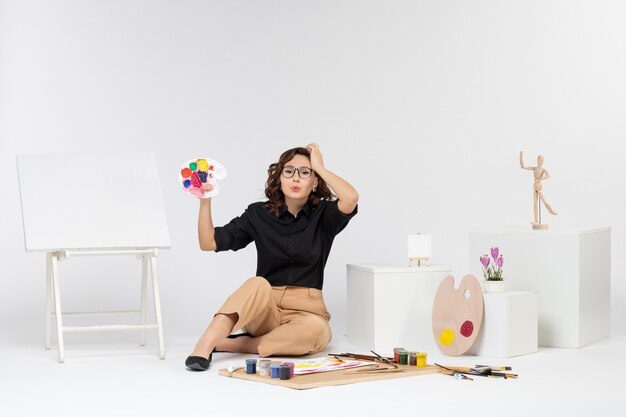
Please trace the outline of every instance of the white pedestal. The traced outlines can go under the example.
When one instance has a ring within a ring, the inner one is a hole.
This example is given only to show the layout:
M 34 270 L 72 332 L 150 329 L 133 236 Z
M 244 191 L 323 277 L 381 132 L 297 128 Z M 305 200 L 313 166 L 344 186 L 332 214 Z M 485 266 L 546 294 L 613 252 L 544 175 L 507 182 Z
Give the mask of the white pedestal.
M 610 227 L 591 230 L 565 231 L 500 230 L 470 233 L 470 269 L 476 276 L 482 276 L 479 258 L 493 246 L 499 246 L 505 260 L 503 266 L 506 290 L 536 291 L 539 296 L 538 318 L 539 322 L 539 346 L 579 348 L 610 335 Z
M 437 266 L 421 267 L 398 267 L 379 265 L 347 265 L 347 307 L 348 343 L 372 350 L 384 356 L 391 355 L 394 347 L 419 350 L 437 349 L 432 330 L 432 308 L 435 295 L 442 280 L 452 272 L 449 268 Z
M 507 358 L 537 352 L 538 348 L 538 297 L 536 293 L 520 291 L 511 291 L 493 294 L 484 294 L 484 315 L 481 330 L 474 344 L 468 353 L 473 355 L 500 358 Z

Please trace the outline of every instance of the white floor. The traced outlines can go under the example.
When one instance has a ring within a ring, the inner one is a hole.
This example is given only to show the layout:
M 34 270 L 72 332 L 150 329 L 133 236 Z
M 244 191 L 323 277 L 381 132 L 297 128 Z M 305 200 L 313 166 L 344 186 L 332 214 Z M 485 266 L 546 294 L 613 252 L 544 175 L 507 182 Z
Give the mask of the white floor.
M 339 415 L 432 416 L 442 415 L 485 416 L 491 415 L 626 416 L 626 336 L 616 336 L 580 349 L 541 348 L 538 353 L 503 360 L 473 357 L 449 358 L 435 352 L 429 352 L 429 363 L 456 364 L 472 364 L 481 363 L 510 365 L 521 376 L 516 380 L 477 378 L 473 381 L 457 380 L 445 375 L 428 375 L 299 391 L 270 385 L 217 376 L 217 369 L 240 363 L 246 358 L 254 355 L 215 354 L 212 366 L 208 372 L 188 372 L 183 364 L 192 344 L 166 345 L 167 358 L 159 361 L 156 346 L 141 347 L 91 344 L 67 345 L 65 364 L 56 363 L 56 350 L 47 351 L 37 346 L 2 347 L 0 363 L 0 416 L 85 416 L 238 415 L 251 412 L 255 416 L 294 414 L 301 416 Z M 347 344 L 343 337 L 336 337 L 327 352 L 366 351 Z

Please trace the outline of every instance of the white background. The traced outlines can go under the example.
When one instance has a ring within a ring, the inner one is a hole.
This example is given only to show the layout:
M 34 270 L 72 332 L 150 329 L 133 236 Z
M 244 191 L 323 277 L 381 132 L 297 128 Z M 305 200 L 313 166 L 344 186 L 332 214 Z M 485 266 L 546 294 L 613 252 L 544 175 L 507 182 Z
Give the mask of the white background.
M 230 171 L 213 203 L 215 224 L 221 225 L 262 197 L 267 168 L 285 149 L 318 141 L 327 167 L 352 183 L 361 194 L 359 213 L 337 239 L 326 269 L 325 294 L 336 336 L 346 331 L 346 263 L 405 264 L 407 234 L 420 230 L 433 235 L 433 263 L 451 267 L 455 276 L 462 277 L 478 259 L 468 259 L 468 232 L 476 228 L 510 226 L 528 227 L 532 217 L 532 173 L 519 169 L 518 152 L 524 149 L 528 165 L 541 153 L 552 176 L 544 185 L 545 196 L 560 215 L 543 219 L 554 229 L 612 226 L 612 305 L 614 334 L 626 333 L 625 270 L 620 258 L 626 247 L 626 197 L 623 190 L 626 125 L 626 3 L 619 1 L 96 1 L 0 1 L 0 344 L 44 345 L 44 254 L 25 254 L 15 159 L 17 153 L 116 151 L 153 151 L 157 156 L 172 246 L 158 258 L 166 342 L 193 343 L 227 295 L 255 271 L 256 256 L 253 244 L 243 251 L 218 254 L 200 252 L 196 238 L 197 200 L 178 189 L 177 176 L 180 165 L 193 157 L 215 158 Z M 63 303 L 67 310 L 135 307 L 139 300 L 139 263 L 132 259 L 75 259 L 61 264 Z M 136 340 L 136 334 L 69 335 L 66 340 L 110 338 Z

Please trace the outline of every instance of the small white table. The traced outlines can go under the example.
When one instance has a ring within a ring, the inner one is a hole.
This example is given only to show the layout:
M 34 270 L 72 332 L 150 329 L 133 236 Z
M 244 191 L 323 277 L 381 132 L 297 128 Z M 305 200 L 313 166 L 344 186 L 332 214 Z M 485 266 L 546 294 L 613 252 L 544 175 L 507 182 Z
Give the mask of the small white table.
M 531 230 L 529 225 L 527 230 L 493 230 L 470 233 L 470 270 L 477 276 L 482 276 L 479 258 L 493 246 L 499 246 L 504 256 L 504 267 L 505 289 L 510 290 L 538 292 L 539 346 L 579 348 L 606 337 L 610 336 L 611 309 L 610 304 L 611 229 L 607 227 L 587 230 Z
M 494 294 L 490 293 L 483 294 L 484 300 L 484 315 L 480 332 L 474 344 L 468 353 L 473 355 L 500 358 L 507 358 L 537 352 L 538 348 L 538 295 L 532 292 L 522 291 L 511 291 Z
M 403 347 L 410 350 L 428 350 L 437 348 L 432 331 L 432 310 L 434 298 L 441 281 L 451 273 L 450 268 L 442 266 L 416 267 L 402 267 L 366 264 L 354 265 L 350 263 L 347 267 L 347 313 L 348 342 L 368 350 L 373 350 L 384 356 L 390 356 L 394 347 Z

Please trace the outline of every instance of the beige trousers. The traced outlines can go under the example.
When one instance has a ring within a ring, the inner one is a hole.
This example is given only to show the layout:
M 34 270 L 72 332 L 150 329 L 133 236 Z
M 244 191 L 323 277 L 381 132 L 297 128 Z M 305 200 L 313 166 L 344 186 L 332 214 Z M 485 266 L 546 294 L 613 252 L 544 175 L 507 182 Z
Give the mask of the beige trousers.
M 329 324 L 330 316 L 323 300 L 322 291 L 312 288 L 289 286 L 271 286 L 267 280 L 261 277 L 253 277 L 248 280 L 228 298 L 217 314 L 238 314 L 238 320 L 233 329 L 235 331 L 243 328 L 255 337 L 260 337 L 260 343 L 258 348 L 260 357 L 266 357 L 274 355 L 305 355 L 322 351 L 330 342 L 332 334 Z

